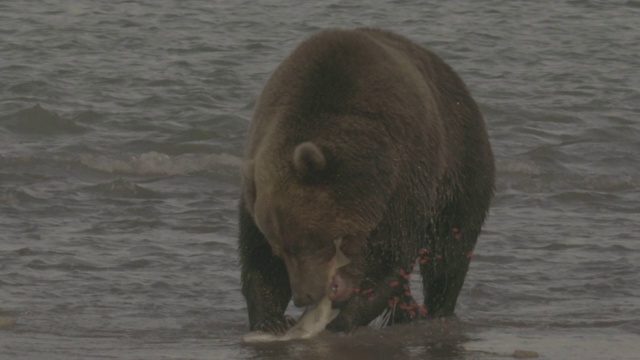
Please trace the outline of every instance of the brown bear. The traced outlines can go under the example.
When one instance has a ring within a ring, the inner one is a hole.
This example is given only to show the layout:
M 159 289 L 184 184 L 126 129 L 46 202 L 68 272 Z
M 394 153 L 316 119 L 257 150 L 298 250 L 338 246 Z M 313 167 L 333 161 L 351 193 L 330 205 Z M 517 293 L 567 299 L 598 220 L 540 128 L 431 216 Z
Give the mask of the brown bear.
M 272 74 L 257 101 L 247 140 L 239 212 L 239 247 L 243 296 L 247 299 L 250 329 L 280 333 L 292 325 L 292 319 L 284 314 L 290 299 L 299 307 L 315 304 L 327 295 L 340 313 L 326 328 L 336 331 L 351 331 L 357 326 L 366 325 L 387 309 L 393 309 L 394 321 L 408 321 L 422 317 L 452 316 L 467 271 L 472 253 L 489 207 L 494 187 L 494 161 L 482 115 L 463 82 L 455 72 L 437 56 L 402 36 L 376 29 L 332 29 L 319 32 L 300 44 Z M 411 296 L 408 284 L 409 275 L 417 262 L 423 279 L 424 305 L 418 306 Z M 329 278 L 329 273 L 336 250 L 335 239 L 340 239 L 340 249 L 350 261 Z

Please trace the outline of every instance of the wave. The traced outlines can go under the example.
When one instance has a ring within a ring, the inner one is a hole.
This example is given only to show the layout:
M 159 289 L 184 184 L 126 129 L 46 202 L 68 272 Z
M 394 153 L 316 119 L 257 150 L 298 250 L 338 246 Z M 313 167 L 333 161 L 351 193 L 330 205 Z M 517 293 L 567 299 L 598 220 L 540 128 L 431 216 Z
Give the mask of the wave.
M 531 160 L 500 159 L 496 159 L 496 168 L 498 172 L 507 174 L 528 175 L 540 175 L 541 171 L 540 167 L 535 161 Z
M 561 195 L 567 192 L 584 192 L 613 193 L 630 191 L 638 186 L 638 175 L 629 167 L 620 167 L 624 170 L 619 170 L 614 173 L 607 173 L 593 166 L 567 162 L 560 162 L 555 160 L 529 159 L 519 159 L 497 158 L 496 164 L 498 188 L 521 191 L 527 193 L 555 193 Z M 624 158 L 616 158 L 620 161 L 627 160 Z
M 153 151 L 131 156 L 127 158 L 121 159 L 108 156 L 87 154 L 80 155 L 79 161 L 88 168 L 102 172 L 121 174 L 138 175 L 182 175 L 204 171 L 214 171 L 224 167 L 229 167 L 238 168 L 241 163 L 241 159 L 235 156 L 225 153 L 217 154 L 188 154 L 173 156 L 162 153 Z
M 63 118 L 53 111 L 47 110 L 37 104 L 29 108 L 7 115 L 0 116 L 0 125 L 8 130 L 21 134 L 51 135 L 58 134 L 77 134 L 87 132 L 86 128 L 76 123 L 75 121 Z
M 109 195 L 110 196 L 132 198 L 155 199 L 163 197 L 162 193 L 151 190 L 137 184 L 133 181 L 121 178 L 108 182 L 90 186 L 85 189 Z

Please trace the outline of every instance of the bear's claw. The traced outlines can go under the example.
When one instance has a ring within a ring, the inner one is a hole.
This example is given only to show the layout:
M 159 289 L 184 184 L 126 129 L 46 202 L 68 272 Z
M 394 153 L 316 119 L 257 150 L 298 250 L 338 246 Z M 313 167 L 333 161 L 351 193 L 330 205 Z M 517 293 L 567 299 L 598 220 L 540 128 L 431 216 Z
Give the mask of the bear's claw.
M 292 317 L 288 315 L 285 315 L 279 318 L 270 318 L 259 323 L 255 325 L 254 330 L 262 332 L 269 333 L 276 335 L 280 335 L 283 334 L 296 323 L 296 320 Z

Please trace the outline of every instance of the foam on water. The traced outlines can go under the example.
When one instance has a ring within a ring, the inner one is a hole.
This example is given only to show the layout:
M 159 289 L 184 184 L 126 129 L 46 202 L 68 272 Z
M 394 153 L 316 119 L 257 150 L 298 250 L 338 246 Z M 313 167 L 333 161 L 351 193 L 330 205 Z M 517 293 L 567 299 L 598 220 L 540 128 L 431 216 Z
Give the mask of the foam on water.
M 223 167 L 239 168 L 241 163 L 241 159 L 235 156 L 227 154 L 187 154 L 175 156 L 170 156 L 166 154 L 151 151 L 138 155 L 134 155 L 124 159 L 115 158 L 107 156 L 87 154 L 80 155 L 80 162 L 91 169 L 103 172 L 133 175 L 186 175 L 192 173 L 204 171 L 214 171 Z

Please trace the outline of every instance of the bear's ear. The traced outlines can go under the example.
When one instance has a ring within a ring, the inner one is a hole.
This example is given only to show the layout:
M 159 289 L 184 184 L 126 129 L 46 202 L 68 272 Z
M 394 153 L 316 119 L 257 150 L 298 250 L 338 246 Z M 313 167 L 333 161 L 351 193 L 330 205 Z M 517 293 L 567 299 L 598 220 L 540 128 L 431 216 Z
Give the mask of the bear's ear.
M 327 165 L 326 159 L 320 148 L 312 142 L 303 142 L 296 147 L 293 154 L 293 163 L 296 174 L 302 181 L 312 182 L 315 180 L 319 180 L 319 177 Z
M 256 198 L 256 190 L 254 174 L 254 160 L 248 160 L 242 165 L 243 183 L 243 194 L 245 205 L 250 213 L 253 215 Z

